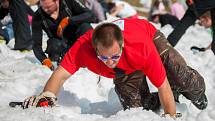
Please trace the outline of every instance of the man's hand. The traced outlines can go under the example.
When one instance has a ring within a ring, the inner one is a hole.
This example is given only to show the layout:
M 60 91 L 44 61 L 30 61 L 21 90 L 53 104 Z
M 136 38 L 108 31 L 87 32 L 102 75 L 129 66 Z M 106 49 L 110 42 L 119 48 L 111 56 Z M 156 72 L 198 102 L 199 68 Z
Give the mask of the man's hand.
M 44 65 L 51 69 L 53 72 L 54 68 L 54 67 L 50 59 L 48 58 L 47 58 L 43 60 L 42 65 Z
M 25 109 L 31 107 L 46 107 L 50 106 L 52 107 L 56 105 L 57 98 L 56 98 L 55 94 L 49 91 L 46 91 L 37 96 L 32 96 L 24 100 L 24 102 L 22 104 L 23 109 Z
M 70 22 L 69 17 L 66 17 L 62 19 L 58 26 L 57 31 L 57 36 L 61 38 L 62 38 L 63 32 L 63 31 L 65 28 Z

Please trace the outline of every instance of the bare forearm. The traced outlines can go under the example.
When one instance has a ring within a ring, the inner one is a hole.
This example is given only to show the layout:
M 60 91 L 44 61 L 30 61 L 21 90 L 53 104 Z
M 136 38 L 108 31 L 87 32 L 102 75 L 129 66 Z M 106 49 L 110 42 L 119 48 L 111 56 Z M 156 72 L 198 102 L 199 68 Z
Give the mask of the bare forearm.
M 63 67 L 59 66 L 53 73 L 46 84 L 43 91 L 48 91 L 52 92 L 56 95 L 57 95 L 60 89 L 65 81 L 66 80 L 70 77 L 70 75 Z
M 168 114 L 172 115 L 172 117 L 175 113 L 176 115 L 176 108 L 173 94 L 167 79 L 166 80 L 158 90 L 159 90 L 159 96 L 162 107 L 163 105 L 164 111 L 167 115 Z

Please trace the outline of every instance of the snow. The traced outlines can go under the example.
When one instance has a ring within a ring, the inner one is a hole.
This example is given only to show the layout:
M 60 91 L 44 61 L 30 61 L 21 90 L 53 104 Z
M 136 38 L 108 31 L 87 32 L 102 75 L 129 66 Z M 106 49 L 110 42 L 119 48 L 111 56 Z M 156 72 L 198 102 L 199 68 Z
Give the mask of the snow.
M 114 86 L 112 80 L 102 77 L 101 81 L 97 84 L 98 80 L 98 76 L 86 69 L 81 69 L 68 79 L 60 91 L 58 98 L 58 106 L 51 108 L 31 108 L 23 110 L 21 107 L 11 108 L 7 105 L 10 101 L 21 101 L 30 96 L 39 94 L 42 90 L 47 80 L 50 76 L 52 72 L 47 68 L 41 65 L 34 56 L 33 52 L 23 53 L 11 50 L 11 48 L 1 43 L 0 48 L 0 120 L 3 121 L 175 121 L 171 118 L 161 118 L 160 116 L 163 112 L 162 108 L 157 114 L 151 111 L 146 111 L 141 108 L 133 108 L 130 110 L 123 111 L 116 94 L 114 91 Z M 207 109 L 202 111 L 195 108 L 185 97 L 181 96 L 180 99 L 181 103 L 177 105 L 177 112 L 183 113 L 183 118 L 176 119 L 179 121 L 215 121 L 215 100 L 213 92 L 215 92 L 215 82 L 214 84 L 215 76 L 214 77 L 215 69 L 215 57 L 210 49 L 205 52 L 193 53 L 189 48 L 194 45 L 205 47 L 211 42 L 211 36 L 205 29 L 197 25 L 189 28 L 176 47 L 176 48 L 184 57 L 188 64 L 199 72 L 204 77 L 206 85 L 206 94 L 209 101 Z M 172 30 L 171 26 L 167 25 L 160 30 L 167 36 Z

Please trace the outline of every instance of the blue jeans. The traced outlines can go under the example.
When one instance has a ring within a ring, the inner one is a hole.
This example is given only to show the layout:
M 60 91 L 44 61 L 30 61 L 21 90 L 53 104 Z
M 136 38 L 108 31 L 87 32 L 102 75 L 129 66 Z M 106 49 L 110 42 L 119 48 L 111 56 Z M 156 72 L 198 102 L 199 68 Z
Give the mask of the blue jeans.
M 14 34 L 13 30 L 12 23 L 11 23 L 7 25 L 6 28 L 6 29 L 8 36 L 9 41 L 14 38 Z

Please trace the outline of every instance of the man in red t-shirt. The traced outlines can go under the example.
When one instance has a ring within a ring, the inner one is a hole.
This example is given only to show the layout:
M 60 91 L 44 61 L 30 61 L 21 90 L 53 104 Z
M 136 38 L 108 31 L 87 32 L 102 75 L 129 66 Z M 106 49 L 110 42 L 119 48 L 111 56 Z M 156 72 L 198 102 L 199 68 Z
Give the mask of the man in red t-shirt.
M 178 93 L 182 94 L 193 102 L 198 100 L 200 95 L 204 95 L 205 88 L 204 79 L 194 70 L 186 65 L 186 64 L 182 57 L 168 43 L 162 33 L 155 29 L 155 27 L 145 20 L 135 19 L 121 19 L 111 23 L 105 23 L 98 26 L 94 30 L 90 30 L 78 39 L 78 40 L 70 49 L 65 56 L 60 65 L 53 73 L 46 85 L 43 92 L 38 96 L 33 96 L 25 100 L 23 104 L 23 108 L 27 108 L 30 106 L 35 106 L 37 107 L 44 106 L 44 98 L 51 107 L 56 103 L 56 95 L 66 79 L 67 79 L 81 67 L 86 67 L 93 72 L 99 75 L 114 79 L 115 89 L 124 108 L 125 109 L 142 106 L 145 109 L 156 110 L 160 102 L 163 107 L 166 114 L 170 114 L 171 116 L 175 116 L 176 112 L 174 97 L 171 88 Z M 152 83 L 158 88 L 158 94 L 156 93 L 151 94 L 144 76 L 147 76 Z M 170 78 L 170 85 L 166 78 Z M 43 105 L 40 105 L 41 101 Z M 166 71 L 168 72 L 166 76 Z

